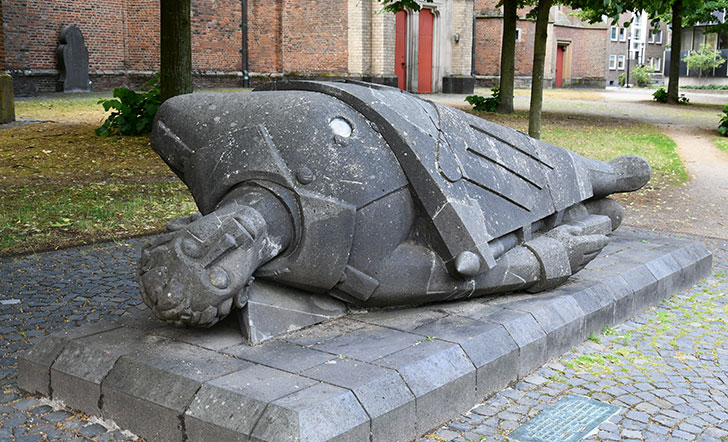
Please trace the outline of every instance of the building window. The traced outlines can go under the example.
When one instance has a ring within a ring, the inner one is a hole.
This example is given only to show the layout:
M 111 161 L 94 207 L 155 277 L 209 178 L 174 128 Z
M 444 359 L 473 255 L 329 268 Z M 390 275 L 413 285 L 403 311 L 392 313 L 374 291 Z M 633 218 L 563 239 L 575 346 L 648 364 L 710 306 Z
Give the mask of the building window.
M 639 41 L 641 38 L 641 28 L 637 27 L 634 30 L 634 41 Z
M 653 44 L 654 42 L 655 44 L 655 35 L 654 31 L 649 33 L 649 43 Z
M 611 29 L 611 40 L 613 41 L 617 41 L 618 37 L 618 27 L 616 26 L 612 26 Z
M 521 28 L 517 28 L 516 31 L 516 41 L 519 42 L 521 41 L 522 32 Z
M 611 70 L 615 70 L 617 66 L 617 56 L 615 55 L 610 55 L 609 58 L 609 69 Z
M 656 34 L 655 35 L 655 43 L 660 44 L 662 44 L 662 30 L 658 30 Z
M 658 57 L 654 59 L 654 62 L 653 67 L 655 72 L 661 72 L 662 68 L 662 64 L 661 57 Z
M 619 40 L 622 41 L 626 41 L 626 28 L 619 28 Z
M 624 70 L 625 66 L 625 56 L 623 55 L 619 55 L 618 57 L 617 66 L 617 70 Z

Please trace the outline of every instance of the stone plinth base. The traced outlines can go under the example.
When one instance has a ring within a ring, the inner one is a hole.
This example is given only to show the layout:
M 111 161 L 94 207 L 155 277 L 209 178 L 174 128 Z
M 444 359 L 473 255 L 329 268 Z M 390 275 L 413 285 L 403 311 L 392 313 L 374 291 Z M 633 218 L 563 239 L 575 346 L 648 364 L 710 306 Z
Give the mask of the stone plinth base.
M 19 385 L 23 390 L 62 400 L 66 405 L 89 414 L 100 415 L 151 441 L 211 440 L 222 441 L 339 440 L 409 441 L 467 410 L 477 403 L 608 326 L 617 324 L 710 274 L 712 255 L 700 244 L 628 231 L 613 234 L 611 243 L 590 265 L 559 289 L 535 295 L 518 294 L 463 302 L 435 304 L 419 308 L 352 314 L 279 337 L 253 348 L 244 343 L 233 319 L 208 330 L 179 330 L 168 327 L 141 311 L 129 314 L 116 322 L 100 323 L 49 336 L 18 358 Z

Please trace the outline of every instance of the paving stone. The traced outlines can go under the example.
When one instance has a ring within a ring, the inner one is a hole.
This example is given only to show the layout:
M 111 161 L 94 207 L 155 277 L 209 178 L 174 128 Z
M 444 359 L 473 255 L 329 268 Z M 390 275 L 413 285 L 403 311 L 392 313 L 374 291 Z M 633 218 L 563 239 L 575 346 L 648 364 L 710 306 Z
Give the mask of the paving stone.
M 475 368 L 462 350 L 458 345 L 436 340 L 423 342 L 416 346 L 412 346 L 377 361 L 376 364 L 397 370 L 416 398 L 416 429 L 420 434 L 429 430 L 430 422 L 441 422 L 446 421 L 470 409 L 475 401 Z
M 420 435 L 415 428 L 415 416 L 416 412 L 414 397 L 398 373 L 394 370 L 357 361 L 343 359 L 330 361 L 307 370 L 302 373 L 306 377 L 323 381 L 352 391 L 367 413 L 371 420 L 371 429 L 372 437 L 376 440 L 410 440 Z
M 316 381 L 272 368 L 254 364 L 235 372 L 204 383 L 195 396 L 184 417 L 187 439 L 198 440 L 212 439 L 221 441 L 239 440 L 241 434 L 249 437 L 268 404 L 276 400 L 315 385 Z

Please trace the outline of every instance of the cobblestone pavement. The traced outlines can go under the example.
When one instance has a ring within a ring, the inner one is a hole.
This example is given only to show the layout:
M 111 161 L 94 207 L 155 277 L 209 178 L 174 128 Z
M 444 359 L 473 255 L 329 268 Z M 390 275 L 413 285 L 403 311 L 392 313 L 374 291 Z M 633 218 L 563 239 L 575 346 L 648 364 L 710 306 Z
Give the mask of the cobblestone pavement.
M 505 390 L 450 424 L 426 436 L 423 440 L 488 441 L 505 440 L 505 435 L 568 393 L 584 395 L 623 407 L 622 411 L 600 427 L 591 440 L 728 440 L 728 346 L 722 346 L 728 338 L 728 244 L 723 241 L 696 238 L 714 251 L 714 275 L 691 290 L 678 294 L 658 307 L 583 344 L 561 360 L 551 362 L 524 380 Z M 60 404 L 22 394 L 16 387 L 15 355 L 48 334 L 67 328 L 117 317 L 140 304 L 137 286 L 133 279 L 136 258 L 142 240 L 137 239 L 23 257 L 0 260 L 0 424 L 0 441 L 123 441 L 135 438 L 106 422 L 67 410 Z
M 105 319 L 115 318 L 142 302 L 133 276 L 142 239 L 120 242 L 0 260 L 0 393 L 0 441 L 32 442 L 45 440 L 62 441 L 120 441 L 132 439 L 131 434 L 124 434 L 111 425 L 65 409 L 59 404 L 25 395 L 16 388 L 16 353 L 25 350 L 47 334 Z
M 687 291 L 677 294 L 658 306 L 623 324 L 604 330 L 600 336 L 594 336 L 561 359 L 552 361 L 531 375 L 476 407 L 464 416 L 425 436 L 423 441 L 503 441 L 509 433 L 567 394 L 583 395 L 621 407 L 621 411 L 599 427 L 596 433 L 584 440 L 598 441 L 728 441 L 728 274 L 728 243 L 723 240 L 703 240 L 713 253 L 713 275 Z

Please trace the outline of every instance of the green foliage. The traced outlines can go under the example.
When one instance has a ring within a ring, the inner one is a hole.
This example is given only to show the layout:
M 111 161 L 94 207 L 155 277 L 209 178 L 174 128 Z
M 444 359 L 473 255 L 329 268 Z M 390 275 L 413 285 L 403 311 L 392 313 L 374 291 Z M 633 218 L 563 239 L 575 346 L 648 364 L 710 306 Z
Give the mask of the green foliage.
M 466 96 L 465 101 L 472 105 L 475 111 L 484 112 L 495 112 L 497 108 L 500 103 L 500 91 L 499 87 L 495 87 L 491 89 L 492 96 L 487 98 L 482 96 L 476 95 Z
M 377 0 L 384 5 L 379 12 L 390 12 L 395 13 L 403 10 L 408 9 L 415 11 L 419 11 L 421 7 L 416 0 Z
M 653 94 L 653 99 L 660 103 L 667 103 L 668 99 L 668 94 L 664 87 L 659 87 Z M 689 104 L 689 99 L 682 93 L 678 98 L 678 104 Z
M 704 90 L 728 90 L 728 85 L 723 85 L 709 84 L 707 85 L 687 85 L 681 86 L 679 87 L 683 89 Z
M 723 115 L 718 114 L 721 117 L 720 122 L 718 127 L 718 131 L 721 135 L 726 136 L 728 136 L 728 104 L 724 107 L 723 111 Z
M 159 74 L 157 74 L 142 88 L 143 92 L 139 93 L 127 88 L 115 88 L 113 92 L 113 99 L 105 100 L 99 100 L 99 104 L 103 105 L 105 111 L 114 110 L 104 123 L 95 132 L 98 136 L 105 137 L 112 135 L 137 136 L 151 133 L 154 117 L 161 104 L 159 85 Z
M 699 50 L 692 50 L 689 55 L 685 56 L 682 61 L 686 62 L 688 70 L 699 70 L 699 77 L 713 69 L 719 67 L 725 63 L 720 51 L 713 49 L 706 43 L 705 43 L 700 46 Z
M 664 87 L 659 87 L 653 94 L 653 99 L 658 102 L 661 103 L 666 103 L 668 98 L 668 96 L 667 92 Z
M 625 73 L 621 73 L 618 78 L 618 82 L 620 86 L 625 86 L 626 82 L 626 75 Z
M 633 70 L 632 75 L 634 79 L 637 86 L 640 87 L 645 87 L 649 82 L 649 74 L 654 72 L 653 68 L 648 66 L 640 65 L 642 66 L 636 66 Z

